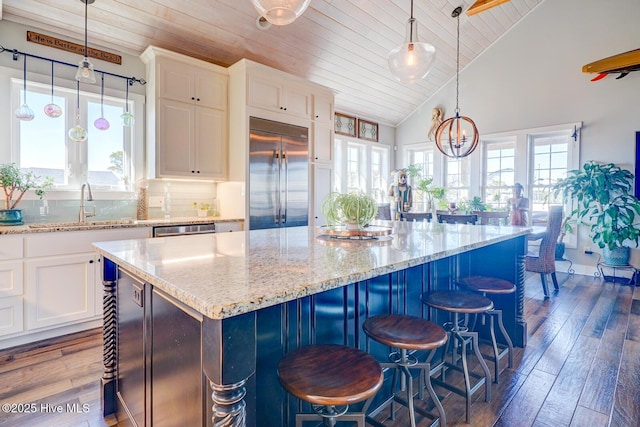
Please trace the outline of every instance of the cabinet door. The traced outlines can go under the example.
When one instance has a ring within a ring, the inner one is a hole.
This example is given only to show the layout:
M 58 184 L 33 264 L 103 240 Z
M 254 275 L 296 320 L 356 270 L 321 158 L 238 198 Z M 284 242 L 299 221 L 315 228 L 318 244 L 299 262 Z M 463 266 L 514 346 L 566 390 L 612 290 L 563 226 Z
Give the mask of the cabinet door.
M 215 231 L 216 233 L 220 233 L 238 231 L 242 231 L 243 229 L 243 223 L 241 222 L 216 222 L 215 225 Z
M 314 167 L 314 226 L 322 226 L 327 224 L 321 210 L 322 203 L 328 194 L 333 191 L 333 168 L 331 165 L 317 164 Z
M 194 68 L 193 73 L 195 81 L 194 83 L 195 89 L 195 97 L 196 105 L 204 107 L 214 108 L 227 111 L 227 94 L 228 80 L 227 76 L 218 74 L 212 71 Z
M 285 88 L 284 111 L 286 113 L 300 117 L 309 118 L 311 117 L 311 98 L 312 98 L 310 89 L 302 85 L 287 85 Z
M 17 260 L 5 261 L 0 261 L 0 298 L 15 296 L 21 296 L 23 293 L 23 263 L 21 259 Z
M 192 68 L 188 65 L 173 61 L 162 61 L 158 63 L 158 97 L 189 103 L 195 102 L 195 93 L 194 80 Z
M 197 175 L 193 162 L 195 155 L 193 150 L 195 115 L 195 107 L 185 103 L 164 99 L 158 101 L 158 113 L 159 117 L 157 133 L 157 165 L 158 177 L 169 177 L 174 176 L 191 177 Z
M 25 260 L 25 301 L 27 329 L 33 329 L 61 324 L 69 322 L 88 319 L 95 316 L 95 278 L 96 272 L 95 253 L 79 254 Z
M 281 82 L 266 76 L 257 76 L 253 75 L 249 77 L 249 84 L 248 103 L 252 106 L 280 112 L 284 112 L 283 88 Z
M 202 178 L 225 179 L 227 159 L 226 150 L 226 115 L 224 111 L 208 108 L 195 107 L 195 138 L 194 142 L 195 162 L 195 177 Z
M 316 121 L 329 122 L 333 123 L 334 110 L 334 106 L 333 97 L 324 95 L 314 94 L 313 99 L 313 120 Z
M 23 321 L 23 300 L 22 296 L 14 296 L 16 297 L 2 298 L 0 300 L 0 337 L 6 335 L 22 332 L 24 328 Z
M 321 162 L 333 162 L 334 138 L 334 134 L 333 123 L 329 122 L 313 122 L 313 134 L 314 160 Z

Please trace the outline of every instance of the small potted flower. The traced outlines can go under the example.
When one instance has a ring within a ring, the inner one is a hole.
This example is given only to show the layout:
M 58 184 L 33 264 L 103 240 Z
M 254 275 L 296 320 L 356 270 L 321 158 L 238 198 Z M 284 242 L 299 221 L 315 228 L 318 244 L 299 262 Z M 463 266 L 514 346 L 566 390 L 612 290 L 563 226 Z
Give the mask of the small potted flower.
M 49 177 L 42 179 L 30 171 L 23 171 L 14 163 L 0 165 L 0 188 L 2 188 L 4 195 L 4 209 L 0 209 L 0 225 L 19 225 L 23 224 L 22 211 L 16 207 L 27 191 L 33 189 L 37 196 L 42 199 L 46 192 L 53 184 L 53 178 Z
M 193 202 L 194 209 L 196 209 L 197 215 L 199 217 L 207 217 L 211 206 L 207 203 L 201 202 L 202 203 Z

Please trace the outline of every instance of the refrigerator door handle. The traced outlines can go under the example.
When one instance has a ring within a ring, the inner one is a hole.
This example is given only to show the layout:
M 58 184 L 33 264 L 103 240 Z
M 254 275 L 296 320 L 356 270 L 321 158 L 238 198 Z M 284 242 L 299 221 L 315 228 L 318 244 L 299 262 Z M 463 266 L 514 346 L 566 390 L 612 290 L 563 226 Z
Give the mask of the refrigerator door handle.
M 284 171 L 284 203 L 280 205 L 283 207 L 282 223 L 286 225 L 287 218 L 288 196 L 288 190 L 289 192 L 288 183 L 288 157 L 287 152 L 285 149 L 282 154 L 282 159 Z
M 276 182 L 276 198 L 275 203 L 276 201 L 275 218 L 275 224 L 280 224 L 280 213 L 281 205 L 280 196 L 281 198 L 280 191 L 280 172 L 281 164 L 280 153 L 277 148 L 274 152 L 274 162 L 277 166 L 276 170 L 277 175 Z

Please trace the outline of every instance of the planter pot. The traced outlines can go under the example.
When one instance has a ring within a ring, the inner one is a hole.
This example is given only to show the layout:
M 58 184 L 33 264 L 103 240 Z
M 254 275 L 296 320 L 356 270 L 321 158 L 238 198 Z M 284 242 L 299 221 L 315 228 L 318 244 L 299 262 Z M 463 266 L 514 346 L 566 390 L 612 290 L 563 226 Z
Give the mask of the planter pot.
M 22 225 L 24 224 L 23 220 L 22 211 L 19 209 L 10 209 L 8 210 L 0 210 L 0 226 L 5 226 Z
M 557 244 L 556 242 L 555 253 L 555 260 L 563 260 L 564 255 L 565 251 L 565 243 L 563 242 L 558 242 Z
M 197 216 L 200 217 L 207 217 L 208 215 L 209 210 L 207 209 L 198 209 L 197 212 Z
M 610 251 L 606 246 L 603 250 L 603 258 L 606 265 L 613 266 L 625 266 L 629 265 L 630 253 L 630 247 L 617 247 Z

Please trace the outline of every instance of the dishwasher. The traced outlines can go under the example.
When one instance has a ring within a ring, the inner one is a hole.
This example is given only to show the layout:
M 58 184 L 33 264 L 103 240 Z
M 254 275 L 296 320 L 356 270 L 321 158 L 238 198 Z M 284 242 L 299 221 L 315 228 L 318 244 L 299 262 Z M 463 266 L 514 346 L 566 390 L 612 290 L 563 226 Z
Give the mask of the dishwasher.
M 168 226 L 159 226 L 153 227 L 153 237 L 162 237 L 186 235 L 203 234 L 215 233 L 215 223 L 208 223 L 206 224 L 176 225 Z

